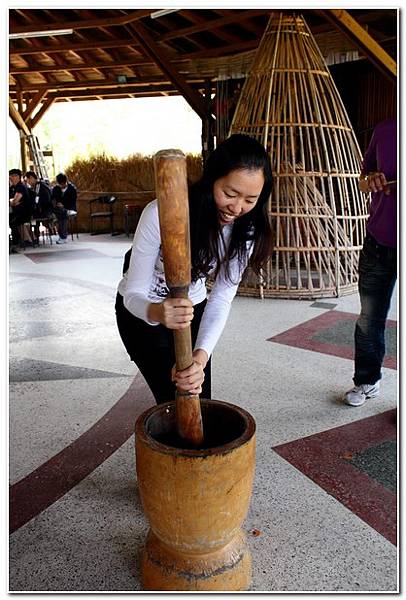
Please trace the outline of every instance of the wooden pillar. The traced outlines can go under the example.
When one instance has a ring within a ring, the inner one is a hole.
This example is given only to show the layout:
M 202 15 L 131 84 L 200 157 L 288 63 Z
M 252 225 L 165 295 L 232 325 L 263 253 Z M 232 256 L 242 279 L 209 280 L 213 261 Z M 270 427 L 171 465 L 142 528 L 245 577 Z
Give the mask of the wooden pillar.
M 27 146 L 26 137 L 24 133 L 20 128 L 19 130 L 20 144 L 21 166 L 22 164 L 21 169 L 24 175 L 28 169 L 29 165 L 28 147 Z
M 202 152 L 203 164 L 205 163 L 208 156 L 214 149 L 214 142 L 213 119 L 211 115 L 211 82 L 206 80 L 205 85 L 204 94 L 204 98 L 206 109 L 206 115 L 204 119 L 202 119 Z

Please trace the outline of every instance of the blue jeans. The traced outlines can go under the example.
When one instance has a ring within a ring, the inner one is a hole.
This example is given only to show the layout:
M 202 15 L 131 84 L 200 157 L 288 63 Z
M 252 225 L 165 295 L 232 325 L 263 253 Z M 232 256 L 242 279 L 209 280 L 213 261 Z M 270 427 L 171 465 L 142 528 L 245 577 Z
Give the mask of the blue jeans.
M 371 235 L 367 234 L 360 257 L 359 266 L 359 282 L 358 286 L 361 303 L 361 312 L 355 327 L 355 370 L 353 378 L 355 385 L 368 384 L 373 384 L 381 379 L 381 369 L 385 353 L 385 330 L 386 320 L 397 275 L 397 267 L 396 248 L 391 248 L 379 245 Z

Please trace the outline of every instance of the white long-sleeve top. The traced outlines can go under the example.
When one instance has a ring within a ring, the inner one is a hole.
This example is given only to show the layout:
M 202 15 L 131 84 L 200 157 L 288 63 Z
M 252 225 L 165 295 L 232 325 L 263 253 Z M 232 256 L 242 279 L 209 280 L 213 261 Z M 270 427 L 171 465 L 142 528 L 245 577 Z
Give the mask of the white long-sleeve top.
M 149 303 L 162 303 L 169 293 L 166 283 L 161 248 L 161 240 L 157 200 L 153 200 L 145 207 L 140 218 L 134 237 L 129 267 L 119 284 L 118 291 L 123 297 L 124 305 L 129 312 L 151 325 L 159 324 L 148 320 L 147 311 Z M 253 249 L 253 241 L 248 241 L 247 246 L 248 253 L 247 260 L 243 265 L 239 263 L 238 257 L 233 258 L 229 263 L 231 282 L 226 278 L 223 264 L 221 267 L 214 283 L 203 313 L 196 342 L 195 349 L 203 349 L 210 357 L 226 323 L 232 302 Z M 190 284 L 188 295 L 194 306 L 203 301 L 207 295 L 204 277 Z M 219 246 L 221 260 L 230 241 L 233 224 L 223 226 Z

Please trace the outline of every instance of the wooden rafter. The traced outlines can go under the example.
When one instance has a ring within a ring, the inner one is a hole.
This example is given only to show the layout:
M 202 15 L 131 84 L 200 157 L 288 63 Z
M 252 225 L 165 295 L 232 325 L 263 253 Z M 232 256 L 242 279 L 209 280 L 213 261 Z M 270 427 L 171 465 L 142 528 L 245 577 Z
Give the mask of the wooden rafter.
M 35 84 L 26 85 L 24 89 L 27 91 L 36 91 L 45 90 L 50 92 L 57 91 L 66 92 L 69 96 L 69 90 L 101 88 L 119 88 L 128 85 L 128 82 L 122 83 L 118 83 L 116 79 L 110 79 L 95 79 L 91 80 L 63 82 L 61 81 L 51 83 Z M 169 78 L 163 75 L 161 76 L 156 76 L 144 77 L 139 81 L 132 81 L 131 83 L 134 87 L 145 84 L 154 85 L 161 85 L 169 82 Z M 15 91 L 18 89 L 14 86 L 10 86 L 10 91 Z M 173 83 L 176 89 L 178 87 Z
M 83 20 L 63 21 L 62 24 L 64 29 L 86 29 L 107 26 L 120 26 L 125 25 L 142 18 L 148 15 L 152 12 L 151 9 L 145 9 L 141 10 L 135 10 L 118 17 L 98 18 Z M 61 22 L 43 23 L 38 23 L 36 22 L 29 25 L 21 26 L 15 26 L 10 23 L 10 33 L 27 33 L 38 27 L 42 31 L 50 31 L 55 29 L 56 25 L 61 26 Z
M 34 112 L 33 98 L 38 94 L 47 99 L 55 95 L 55 102 L 78 100 L 85 97 L 106 99 L 115 97 L 179 93 L 189 97 L 188 101 L 196 111 L 196 102 L 200 116 L 206 104 L 202 91 L 206 77 L 215 77 L 219 68 L 222 74 L 228 63 L 246 68 L 253 49 L 257 48 L 266 23 L 266 14 L 279 13 L 281 9 L 251 9 L 233 10 L 217 8 L 200 10 L 192 8 L 182 9 L 156 20 L 150 19 L 150 15 L 155 9 L 132 10 L 110 9 L 100 11 L 84 8 L 66 9 L 10 9 L 10 30 L 48 31 L 52 28 L 78 24 L 72 36 L 31 38 L 10 41 L 9 89 L 11 97 L 17 106 L 17 91 L 22 90 L 24 106 L 17 111 L 22 115 L 30 105 L 30 117 Z M 374 10 L 350 12 L 384 48 L 396 49 L 396 10 Z M 333 32 L 331 47 L 355 50 L 355 42 L 348 42 L 342 32 L 337 30 L 320 10 L 309 9 L 301 11 L 310 17 L 309 25 L 313 33 L 324 36 L 320 48 L 323 53 L 329 49 L 327 37 Z M 126 81 L 118 84 L 117 75 L 126 76 Z M 145 31 L 153 42 L 153 47 L 146 42 Z M 138 36 L 134 30 L 138 23 L 142 32 Z M 289 9 L 289 14 L 298 12 Z
M 144 66 L 150 64 L 154 64 L 153 60 L 143 59 L 129 59 L 116 61 L 106 62 L 97 61 L 91 58 L 88 54 L 86 61 L 81 64 L 77 63 L 69 63 L 65 62 L 61 64 L 41 66 L 39 65 L 34 68 L 35 72 L 39 73 L 43 73 L 61 71 L 71 71 L 95 69 L 112 68 Z M 9 73 L 14 75 L 25 74 L 30 74 L 34 69 L 29 67 L 20 68 L 10 67 Z
M 45 113 L 50 107 L 53 103 L 54 102 L 54 98 L 48 98 L 42 105 L 41 109 L 38 111 L 32 120 L 31 125 L 33 129 L 38 123 Z
M 393 81 L 397 79 L 397 67 L 396 63 L 391 57 L 370 35 L 346 10 L 340 9 L 318 10 L 327 19 L 332 23 L 364 53 L 379 70 Z
M 207 116 L 207 111 L 205 103 L 201 95 L 190 87 L 182 75 L 174 69 L 169 60 L 155 42 L 145 27 L 139 22 L 134 22 L 129 25 L 138 38 L 144 49 L 146 54 L 152 59 L 174 84 L 179 91 L 197 114 L 204 120 Z
M 218 19 L 208 20 L 207 19 L 203 22 L 189 27 L 174 29 L 167 33 L 157 37 L 157 42 L 165 42 L 174 38 L 188 36 L 200 32 L 215 29 L 231 23 L 236 23 L 251 17 L 270 13 L 270 9 L 260 10 L 242 10 L 239 17 L 234 14 L 224 17 Z
M 31 48 L 27 47 L 22 49 L 10 48 L 10 55 L 17 55 L 42 54 L 46 54 L 50 52 L 55 53 L 62 53 L 71 51 L 74 52 L 84 50 L 90 50 L 96 47 L 100 49 L 107 48 L 133 46 L 139 47 L 138 41 L 131 38 L 122 39 L 110 40 L 105 40 L 96 42 L 92 41 L 86 41 L 79 43 L 64 43 L 58 46 L 53 46 L 45 45 L 40 48 Z
M 38 92 L 32 99 L 26 109 L 21 116 L 24 121 L 27 121 L 28 118 L 30 118 L 35 109 L 43 99 L 46 96 L 47 92 L 46 90 L 41 90 L 43 91 Z
M 158 85 L 150 84 L 133 84 L 117 87 L 113 90 L 115 91 L 110 94 L 117 97 L 133 95 L 136 91 L 137 96 L 141 93 L 161 94 L 162 93 L 178 93 L 178 92 L 174 85 L 170 83 Z M 104 97 L 106 93 L 106 88 L 93 88 L 95 89 L 70 90 L 66 92 L 54 92 L 52 96 L 54 100 L 73 99 L 96 97 Z
M 27 125 L 23 119 L 21 115 L 15 106 L 11 98 L 9 98 L 9 114 L 14 123 L 18 129 L 23 131 L 25 135 L 30 135 L 30 131 Z
M 183 15 L 197 25 L 207 24 L 207 20 L 196 11 L 188 10 L 183 10 Z M 216 36 L 228 43 L 234 43 L 239 40 L 236 36 L 225 31 L 223 31 L 220 27 L 216 27 L 212 29 Z

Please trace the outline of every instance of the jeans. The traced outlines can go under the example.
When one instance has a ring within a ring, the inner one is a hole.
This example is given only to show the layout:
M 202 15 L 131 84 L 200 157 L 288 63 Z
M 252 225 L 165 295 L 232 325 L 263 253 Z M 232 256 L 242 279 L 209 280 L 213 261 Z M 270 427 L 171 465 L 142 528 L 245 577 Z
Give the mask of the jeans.
M 396 248 L 391 248 L 379 245 L 371 235 L 367 234 L 360 257 L 359 266 L 359 282 L 358 286 L 361 304 L 361 312 L 355 327 L 355 370 L 353 380 L 355 385 L 368 384 L 373 384 L 381 379 L 381 369 L 385 353 L 385 326 L 397 274 L 397 267 Z

